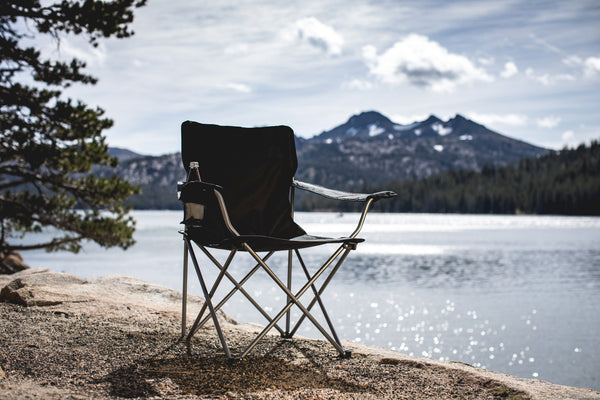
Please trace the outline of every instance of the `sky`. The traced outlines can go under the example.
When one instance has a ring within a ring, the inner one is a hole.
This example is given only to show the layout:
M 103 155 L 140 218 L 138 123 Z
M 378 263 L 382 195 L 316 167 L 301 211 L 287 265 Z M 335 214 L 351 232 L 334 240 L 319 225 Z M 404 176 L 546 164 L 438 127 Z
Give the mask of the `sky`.
M 596 0 L 550 1 L 515 0 L 491 1 L 449 1 L 441 0 L 387 1 L 329 0 L 285 1 L 201 0 L 149 0 L 146 6 L 135 11 L 134 36 L 126 39 L 106 39 L 95 49 L 79 37 L 66 37 L 46 49 L 53 57 L 78 57 L 87 61 L 87 72 L 100 80 L 95 86 L 73 86 L 66 94 L 103 108 L 116 125 L 106 132 L 108 145 L 130 149 L 143 154 L 158 155 L 180 151 L 180 125 L 184 120 L 240 126 L 290 125 L 297 135 L 308 138 L 346 122 L 351 115 L 375 109 L 401 125 L 423 120 L 432 114 L 444 120 L 460 114 L 505 135 L 548 148 L 572 147 L 600 137 L 600 2 Z

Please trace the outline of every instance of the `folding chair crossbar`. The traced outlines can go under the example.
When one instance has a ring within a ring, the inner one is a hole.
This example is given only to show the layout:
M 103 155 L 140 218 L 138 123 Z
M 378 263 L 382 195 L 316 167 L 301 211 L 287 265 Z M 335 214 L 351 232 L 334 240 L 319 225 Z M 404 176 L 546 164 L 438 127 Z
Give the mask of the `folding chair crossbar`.
M 308 305 L 307 310 L 310 311 L 314 305 L 318 298 L 320 301 L 320 297 L 329 283 L 344 261 L 349 253 L 349 251 L 346 251 L 334 267 L 331 272 L 326 278 L 320 288 L 317 292 L 317 294 Z M 304 319 L 306 315 L 302 315 L 296 323 L 294 327 L 289 333 L 290 337 L 292 337 L 300 326 Z M 298 257 L 300 257 L 299 252 L 297 252 Z M 322 302 L 321 305 L 322 308 Z
M 313 292 L 314 296 L 313 300 L 316 299 L 319 305 L 333 337 L 337 343 L 341 343 L 334 328 L 332 323 L 326 310 L 324 306 L 319 293 L 315 287 L 315 285 L 311 285 Z M 310 280 L 310 274 L 298 250 L 296 250 L 296 255 L 299 261 L 307 279 Z M 295 332 L 296 328 L 295 327 L 294 332 L 290 332 L 290 338 Z M 310 306 L 306 308 L 310 312 Z M 315 304 L 312 301 L 311 304 Z M 304 315 L 302 315 L 303 320 Z M 300 323 L 303 321 L 299 321 Z M 337 268 L 334 269 L 337 270 Z
M 226 271 L 223 270 L 227 267 L 221 265 L 204 246 L 199 246 L 200 248 L 213 263 L 218 268 L 224 273 L 222 274 L 229 279 L 235 287 L 213 308 L 217 311 L 239 290 L 254 306 L 269 322 L 272 320 L 266 312 L 247 292 L 242 286 L 261 266 L 257 263 L 245 277 L 239 282 Z M 205 303 L 201 309 L 188 335 L 188 341 L 211 317 L 210 313 L 201 321 L 200 321 L 208 305 Z M 213 285 L 210 295 L 212 299 L 221 280 L 218 276 Z M 270 251 L 262 260 L 267 261 L 274 252 Z M 284 331 L 277 325 L 274 327 L 284 336 Z
M 243 352 L 239 357 L 245 356 L 256 344 L 288 311 L 295 304 L 321 333 L 338 351 L 343 356 L 349 356 L 349 352 L 344 349 L 341 344 L 334 340 L 322 326 L 298 300 L 315 282 L 345 249 L 345 256 L 353 248 L 342 244 L 334 253 L 301 289 L 294 295 L 281 281 L 278 277 L 260 258 L 248 244 L 244 243 L 243 245 L 246 251 L 251 254 L 278 286 L 285 292 L 289 299 L 286 305 L 273 319 Z
M 221 271 L 219 275 L 215 281 L 210 291 L 209 296 L 212 299 L 220 282 L 227 272 L 226 270 L 231 263 L 236 252 L 234 249 L 230 253 L 223 267 L 215 260 L 213 260 L 213 263 L 217 264 Z M 210 313 L 206 319 L 200 323 L 200 319 L 204 314 L 208 305 L 206 301 L 205 301 L 195 321 L 190 330 L 190 335 L 192 335 L 211 317 Z M 187 241 L 186 245 L 191 247 L 191 242 Z M 213 308 L 218 311 L 220 307 L 218 306 Z
M 248 354 L 263 337 L 273 328 L 277 329 L 282 337 L 289 338 L 293 336 L 304 319 L 308 318 L 321 333 L 336 349 L 343 356 L 348 356 L 349 352 L 343 347 L 337 335 L 320 297 L 323 291 L 347 256 L 354 247 L 353 245 L 342 244 L 315 273 L 311 276 L 298 250 L 294 250 L 308 280 L 295 294 L 291 292 L 291 250 L 288 255 L 288 287 L 284 284 L 266 263 L 274 252 L 272 251 L 262 258 L 247 244 L 243 243 L 244 249 L 256 260 L 256 265 L 238 282 L 227 270 L 237 252 L 233 249 L 223 265 L 203 246 L 198 246 L 208 258 L 220 271 L 209 292 L 206 285 L 192 247 L 191 241 L 184 232 L 185 245 L 193 262 L 196 272 L 201 283 L 203 293 L 206 299 L 187 336 L 187 342 L 211 317 L 223 348 L 228 358 L 241 358 Z M 232 356 L 226 342 L 225 336 L 215 314 L 237 291 L 241 292 L 262 315 L 267 319 L 268 323 L 253 341 L 236 357 Z M 268 314 L 242 287 L 257 270 L 262 268 L 287 296 L 286 304 L 275 317 L 271 318 Z M 286 322 L 286 330 L 281 329 L 277 323 L 286 314 L 289 321 L 292 306 L 298 307 L 302 314 L 291 333 L 289 329 L 290 324 Z M 218 304 L 214 305 L 213 298 L 224 276 L 228 278 L 234 286 Z M 314 318 L 310 311 L 316 302 L 318 302 L 331 334 Z M 307 308 L 298 299 L 310 288 L 315 296 Z M 317 290 L 315 283 L 332 264 L 338 258 L 337 262 L 326 277 L 321 287 Z M 208 308 L 208 315 L 204 315 Z

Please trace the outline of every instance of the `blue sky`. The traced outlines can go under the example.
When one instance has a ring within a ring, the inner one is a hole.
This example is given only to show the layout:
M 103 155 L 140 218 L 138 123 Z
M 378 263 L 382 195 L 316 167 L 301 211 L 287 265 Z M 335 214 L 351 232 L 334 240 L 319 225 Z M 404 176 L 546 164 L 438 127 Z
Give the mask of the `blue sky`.
M 96 50 L 77 37 L 65 37 L 60 44 L 59 57 L 78 56 L 88 61 L 88 72 L 100 79 L 96 86 L 70 88 L 68 94 L 105 109 L 116 125 L 107 132 L 108 144 L 156 155 L 180 150 L 179 128 L 182 121 L 189 119 L 209 123 L 249 126 L 284 124 L 292 126 L 298 136 L 310 137 L 341 124 L 353 114 L 369 110 L 377 110 L 399 123 L 407 124 L 434 114 L 445 120 L 459 113 L 506 135 L 541 146 L 559 148 L 600 138 L 600 1 L 366 1 L 344 0 L 288 1 L 242 1 L 150 0 L 147 6 L 138 10 L 132 27 L 136 34 L 133 38 L 104 40 Z M 46 50 L 57 54 L 56 45 Z

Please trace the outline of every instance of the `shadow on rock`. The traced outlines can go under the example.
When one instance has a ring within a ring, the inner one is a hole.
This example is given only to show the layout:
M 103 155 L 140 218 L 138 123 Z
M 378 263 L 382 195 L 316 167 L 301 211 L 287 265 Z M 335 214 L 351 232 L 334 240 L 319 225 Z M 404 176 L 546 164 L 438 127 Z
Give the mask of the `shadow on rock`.
M 297 365 L 271 356 L 251 357 L 231 363 L 222 355 L 199 358 L 185 355 L 172 358 L 164 358 L 148 359 L 133 366 L 116 370 L 103 380 L 111 385 L 111 395 L 129 398 L 172 395 L 176 394 L 199 395 L 223 395 L 230 392 L 247 393 L 268 390 L 286 390 L 330 388 L 341 392 L 362 393 L 369 391 L 368 387 L 358 385 L 336 378 L 332 378 L 308 365 Z

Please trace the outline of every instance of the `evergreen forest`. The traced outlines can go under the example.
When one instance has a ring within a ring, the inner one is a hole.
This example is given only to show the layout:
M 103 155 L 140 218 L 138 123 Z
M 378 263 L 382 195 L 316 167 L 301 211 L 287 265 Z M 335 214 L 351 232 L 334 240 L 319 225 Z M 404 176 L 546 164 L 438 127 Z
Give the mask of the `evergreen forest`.
M 590 145 L 581 145 L 574 149 L 566 149 L 537 158 L 522 159 L 518 164 L 501 167 L 485 167 L 480 171 L 455 170 L 423 179 L 411 179 L 392 182 L 377 188 L 363 187 L 361 191 L 371 192 L 383 189 L 394 191 L 399 195 L 392 199 L 382 201 L 376 204 L 374 209 L 385 212 L 467 213 L 594 215 L 600 215 L 600 143 L 594 140 Z M 360 204 L 345 202 L 336 204 L 330 200 L 316 196 L 302 196 L 296 204 L 299 210 L 329 210 L 341 208 L 342 211 L 356 211 L 360 209 Z

